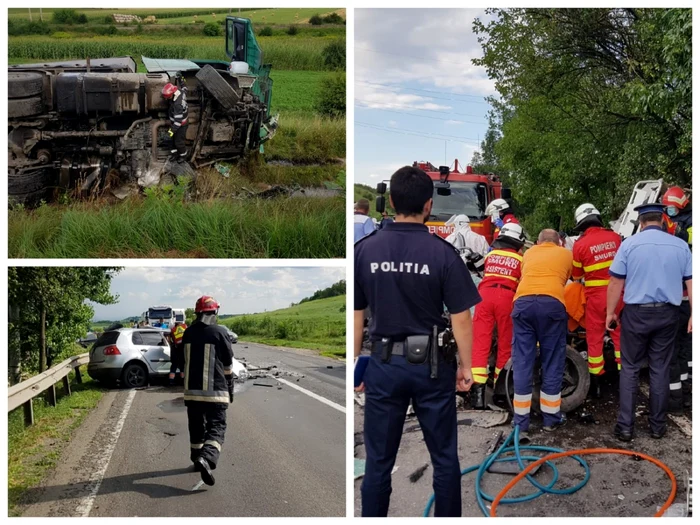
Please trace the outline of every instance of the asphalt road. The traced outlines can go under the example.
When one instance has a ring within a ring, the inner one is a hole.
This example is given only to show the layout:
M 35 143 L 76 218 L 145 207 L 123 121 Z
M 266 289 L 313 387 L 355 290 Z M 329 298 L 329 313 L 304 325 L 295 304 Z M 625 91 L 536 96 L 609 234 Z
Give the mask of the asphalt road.
M 288 383 L 282 383 L 273 378 L 255 378 L 237 385 L 235 399 L 228 411 L 226 440 L 215 476 L 216 486 L 202 485 L 189 460 L 189 444 L 182 387 L 152 386 L 142 390 L 113 390 L 107 393 L 93 413 L 88 417 L 65 452 L 57 469 L 41 488 L 32 489 L 24 516 L 80 516 L 103 517 L 158 516 L 345 516 L 345 413 L 337 408 L 344 407 L 345 364 L 339 361 L 316 356 L 310 352 L 275 348 L 239 342 L 234 348 L 237 359 L 243 358 L 252 367 L 277 365 L 270 372 Z M 307 392 L 292 388 L 289 383 L 304 388 Z
M 671 483 L 663 471 L 651 463 L 619 455 L 591 455 L 584 457 L 590 467 L 591 477 L 587 485 L 573 495 L 544 495 L 532 501 L 516 504 L 499 504 L 497 515 L 507 517 L 651 517 L 670 495 Z M 687 490 L 686 475 L 692 476 L 692 452 L 690 435 L 690 410 L 681 418 L 685 425 L 669 422 L 667 435 L 659 441 L 648 436 L 647 399 L 641 393 L 637 407 L 636 438 L 630 443 L 623 443 L 613 438 L 612 431 L 617 415 L 617 397 L 614 384 L 608 384 L 600 400 L 587 400 L 583 407 L 570 414 L 567 425 L 553 433 L 542 432 L 540 416 L 532 416 L 530 431 L 531 444 L 571 450 L 587 448 L 609 448 L 633 450 L 652 456 L 667 464 L 676 477 L 678 488 L 675 503 L 685 506 Z M 431 462 L 415 417 L 408 417 L 391 482 L 393 487 L 389 516 L 421 516 L 432 491 L 433 468 L 429 465 L 418 481 L 410 482 L 409 476 Z M 486 416 L 471 411 L 458 413 L 458 452 L 462 469 L 482 462 L 501 430 L 506 438 L 511 433 L 510 418 L 506 424 L 484 427 L 490 417 L 497 419 L 493 413 Z M 475 495 L 475 472 L 462 477 L 462 515 L 466 517 L 482 517 Z M 569 487 L 583 480 L 583 468 L 572 459 L 555 460 L 560 476 L 555 488 Z M 513 477 L 505 474 L 485 474 L 481 488 L 494 497 Z M 355 458 L 366 458 L 363 440 L 363 409 L 355 403 Z M 535 488 L 524 480 L 517 484 L 509 494 L 509 498 L 531 494 Z M 356 517 L 361 513 L 360 478 L 355 481 L 354 510 Z M 545 486 L 551 479 L 551 471 L 541 468 L 534 478 Z M 583 417 L 584 413 L 593 414 L 593 420 Z

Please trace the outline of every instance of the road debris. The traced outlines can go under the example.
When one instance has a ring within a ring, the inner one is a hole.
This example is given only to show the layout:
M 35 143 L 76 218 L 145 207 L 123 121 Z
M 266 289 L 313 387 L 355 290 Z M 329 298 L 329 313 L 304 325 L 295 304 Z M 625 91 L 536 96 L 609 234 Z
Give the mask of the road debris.
M 416 483 L 423 475 L 429 466 L 429 463 L 424 463 L 423 465 L 410 474 L 409 479 L 411 483 Z
M 253 383 L 254 386 L 269 387 L 273 387 L 273 385 L 261 383 Z

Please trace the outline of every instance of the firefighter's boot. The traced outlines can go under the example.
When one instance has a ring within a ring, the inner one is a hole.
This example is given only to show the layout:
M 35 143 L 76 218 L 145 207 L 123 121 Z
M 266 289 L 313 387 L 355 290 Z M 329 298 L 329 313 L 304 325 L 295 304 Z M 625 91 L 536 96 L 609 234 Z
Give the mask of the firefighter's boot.
M 486 384 L 474 384 L 470 391 L 471 397 L 471 404 L 472 408 L 478 410 L 482 410 L 486 409 L 486 405 L 485 394 Z
M 589 397 L 593 399 L 601 399 L 601 384 L 602 376 L 596 375 L 591 375 L 590 378 Z

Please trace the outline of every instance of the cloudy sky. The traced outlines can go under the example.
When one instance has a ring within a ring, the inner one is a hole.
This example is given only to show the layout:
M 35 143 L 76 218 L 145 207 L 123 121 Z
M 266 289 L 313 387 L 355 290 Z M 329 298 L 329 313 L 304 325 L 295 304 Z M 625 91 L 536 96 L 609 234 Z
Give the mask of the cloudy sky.
M 496 92 L 484 69 L 472 65 L 471 58 L 483 56 L 472 27 L 474 18 L 488 19 L 481 9 L 355 9 L 355 181 L 372 186 L 391 175 L 397 168 L 423 159 L 437 166 L 459 159 L 461 167 L 468 164 L 487 128 L 486 116 L 490 107 L 483 98 Z
M 243 267 L 239 268 L 216 268 L 139 267 L 123 269 L 113 280 L 111 291 L 121 297 L 116 305 L 93 305 L 95 311 L 94 320 L 119 320 L 140 314 L 152 305 L 169 305 L 176 308 L 194 307 L 196 300 L 203 295 L 213 295 L 221 305 L 220 314 L 256 313 L 288 307 L 291 303 L 313 294 L 316 290 L 325 288 L 345 277 L 345 268 L 294 267 L 270 268 Z

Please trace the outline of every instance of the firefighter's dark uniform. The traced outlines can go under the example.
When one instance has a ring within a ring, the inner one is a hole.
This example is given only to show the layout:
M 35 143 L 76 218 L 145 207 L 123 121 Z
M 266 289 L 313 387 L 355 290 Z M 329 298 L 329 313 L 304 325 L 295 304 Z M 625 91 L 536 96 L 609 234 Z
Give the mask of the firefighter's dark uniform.
M 443 316 L 445 305 L 450 313 L 464 312 L 479 302 L 480 298 L 466 267 L 454 247 L 440 238 L 430 234 L 424 224 L 395 222 L 355 243 L 355 310 L 363 310 L 369 306 L 372 316 L 369 332 L 372 343 L 372 355 L 364 375 L 365 401 L 364 435 L 367 460 L 362 486 L 362 516 L 387 516 L 391 492 L 391 474 L 399 447 L 408 405 L 412 403 L 430 453 L 434 471 L 435 516 L 461 516 L 461 488 L 457 441 L 455 390 L 456 386 L 456 363 L 441 356 L 438 365 L 438 378 L 430 379 L 430 364 L 413 365 L 408 363 L 403 351 L 403 343 L 408 335 L 430 335 L 435 324 L 441 332 L 447 326 Z M 390 338 L 392 353 L 387 363 L 381 359 L 382 338 Z
M 648 361 L 650 389 L 649 402 L 649 420 L 652 436 L 661 437 L 666 431 L 666 415 L 669 393 L 670 367 L 678 321 L 679 309 L 682 299 L 682 282 L 692 278 L 691 252 L 684 242 L 665 233 L 659 227 L 649 226 L 642 231 L 624 240 L 619 249 L 609 270 L 610 276 L 625 280 L 624 299 L 625 304 L 620 322 L 621 328 L 621 353 L 622 365 L 619 384 L 620 405 L 617 423 L 615 430 L 616 434 L 633 433 L 639 377 L 639 371 L 644 361 Z M 647 205 L 638 209 L 642 213 L 661 211 L 660 205 Z
M 186 136 L 188 124 L 188 106 L 186 100 L 185 95 L 182 91 L 178 90 L 170 103 L 168 116 L 171 124 L 173 146 L 171 150 L 171 154 L 184 160 L 187 154 L 186 143 Z
M 184 349 L 185 373 L 184 399 L 187 410 L 191 452 L 191 458 L 193 462 L 199 457 L 206 459 L 212 469 L 216 468 L 226 429 L 226 411 L 230 402 L 233 384 L 232 366 L 233 352 L 225 327 L 197 321 L 185 330 L 182 341 Z
M 690 383 L 692 376 L 692 335 L 687 332 L 687 327 L 691 314 L 691 310 L 687 293 L 684 285 L 684 292 L 679 311 L 679 320 L 670 372 L 670 391 L 669 410 L 680 410 L 684 404 L 690 404 Z M 675 223 L 675 235 L 687 242 L 692 252 L 692 210 L 689 204 L 676 216 L 670 219 Z

